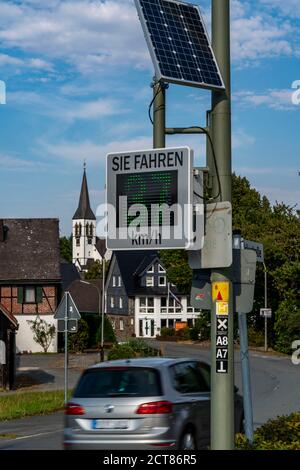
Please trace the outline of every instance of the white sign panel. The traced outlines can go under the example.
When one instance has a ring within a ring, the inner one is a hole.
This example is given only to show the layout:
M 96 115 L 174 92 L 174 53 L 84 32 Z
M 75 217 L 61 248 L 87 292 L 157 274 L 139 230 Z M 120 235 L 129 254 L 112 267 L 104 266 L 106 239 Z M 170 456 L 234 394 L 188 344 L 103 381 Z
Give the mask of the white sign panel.
M 107 197 L 107 248 L 111 250 L 166 249 L 187 249 L 193 245 L 193 152 L 187 147 L 180 147 L 113 153 L 107 155 L 106 193 Z

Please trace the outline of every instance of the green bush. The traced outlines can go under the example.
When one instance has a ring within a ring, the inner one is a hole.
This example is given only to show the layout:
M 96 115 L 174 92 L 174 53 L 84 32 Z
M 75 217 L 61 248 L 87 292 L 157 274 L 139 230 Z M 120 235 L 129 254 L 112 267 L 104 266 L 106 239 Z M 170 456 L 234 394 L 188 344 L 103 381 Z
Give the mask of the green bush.
M 176 331 L 174 330 L 176 329 L 164 327 L 162 328 L 161 329 L 160 336 L 163 337 L 170 337 L 175 336 Z
M 236 445 L 239 449 L 248 450 L 300 450 L 300 411 L 287 416 L 281 416 L 274 420 L 270 420 L 265 424 L 256 430 L 254 434 L 254 440 L 252 445 L 248 442 L 245 436 L 238 434 L 236 438 Z
M 211 312 L 205 311 L 196 319 L 195 324 L 195 326 L 191 329 L 190 334 L 190 339 L 196 341 L 198 340 L 205 341 L 210 339 L 210 313 Z
M 187 327 L 176 331 L 175 335 L 178 339 L 185 340 L 190 340 L 190 328 Z
M 275 349 L 280 352 L 287 354 L 290 354 L 292 350 L 292 345 L 293 341 L 300 338 L 300 311 L 299 302 L 292 298 L 285 300 L 281 302 L 275 316 L 275 323 L 274 327 L 275 335 Z
M 89 328 L 88 324 L 84 319 L 80 319 L 78 322 L 78 330 L 76 333 L 72 333 L 68 334 L 68 348 L 70 352 L 82 352 L 86 349 L 87 349 L 89 338 Z
M 141 339 L 130 339 L 127 343 L 115 345 L 108 354 L 108 359 L 110 360 L 131 358 L 142 357 L 146 357 L 157 356 L 157 349 L 150 347 L 146 342 Z
M 136 354 L 132 347 L 131 347 L 127 344 L 117 344 L 109 351 L 108 356 L 107 355 L 108 360 L 127 359 L 135 358 Z
M 255 329 L 252 325 L 248 329 L 248 340 L 249 346 L 258 347 L 264 346 L 264 331 Z
M 116 343 L 116 338 L 114 330 L 110 321 L 108 317 L 105 314 L 104 321 L 104 342 L 115 343 Z M 96 334 L 96 342 L 98 346 L 101 342 L 101 333 L 102 329 L 101 325 L 103 325 L 100 323 L 98 330 Z

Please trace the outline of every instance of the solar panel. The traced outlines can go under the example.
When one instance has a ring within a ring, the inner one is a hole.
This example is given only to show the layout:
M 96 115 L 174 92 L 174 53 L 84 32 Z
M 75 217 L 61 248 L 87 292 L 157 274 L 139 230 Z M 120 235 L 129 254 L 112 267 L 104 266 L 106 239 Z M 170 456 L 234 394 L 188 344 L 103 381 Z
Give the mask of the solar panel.
M 154 65 L 157 79 L 169 82 L 212 89 L 225 89 L 224 85 L 204 24 L 199 8 L 195 5 L 172 0 L 135 0 L 139 16 L 146 39 Z

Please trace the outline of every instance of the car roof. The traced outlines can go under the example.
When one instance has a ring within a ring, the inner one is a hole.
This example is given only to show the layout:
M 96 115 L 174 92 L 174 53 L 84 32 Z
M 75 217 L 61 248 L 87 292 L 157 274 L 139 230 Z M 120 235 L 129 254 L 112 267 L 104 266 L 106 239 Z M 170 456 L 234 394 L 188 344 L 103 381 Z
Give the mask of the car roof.
M 195 361 L 203 363 L 210 365 L 204 361 L 193 358 L 182 358 L 160 357 L 147 357 L 145 358 L 124 359 L 109 361 L 101 362 L 89 367 L 89 369 L 100 368 L 104 368 L 108 366 L 129 367 L 127 366 L 136 367 L 149 367 L 158 368 L 164 366 L 169 366 L 177 363 L 191 361 L 195 362 Z

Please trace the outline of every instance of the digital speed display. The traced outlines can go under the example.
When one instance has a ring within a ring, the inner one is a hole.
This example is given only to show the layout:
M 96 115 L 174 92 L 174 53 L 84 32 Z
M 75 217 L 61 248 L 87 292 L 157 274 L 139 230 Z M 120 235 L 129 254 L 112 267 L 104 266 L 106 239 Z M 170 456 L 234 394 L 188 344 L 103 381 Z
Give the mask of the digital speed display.
M 130 173 L 126 173 L 118 174 L 116 183 L 117 207 L 117 227 L 128 227 L 133 220 L 138 216 L 141 226 L 151 226 L 151 217 L 153 217 L 153 205 L 165 205 L 172 206 L 178 203 L 178 171 L 174 170 L 164 171 Z M 164 220 L 165 215 L 160 211 L 158 215 L 158 227 L 167 224 L 173 227 L 176 222 L 176 215 L 171 210 L 168 221 Z M 142 205 L 146 209 L 134 214 L 127 214 L 130 207 L 137 204 Z M 125 195 L 127 199 L 123 199 Z

